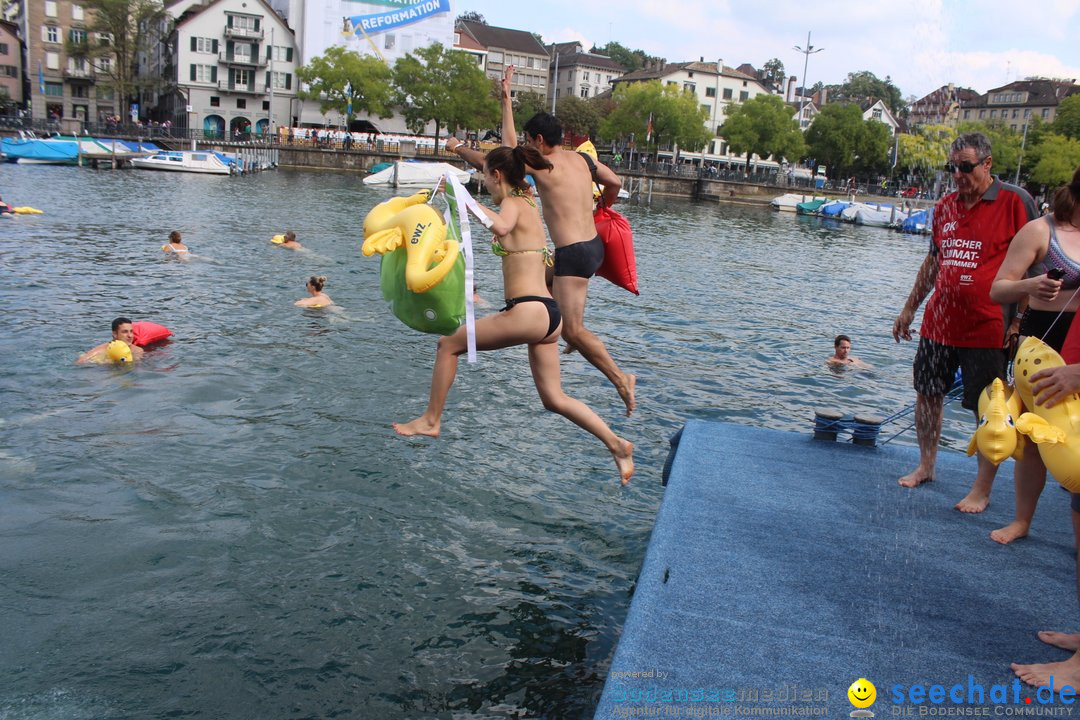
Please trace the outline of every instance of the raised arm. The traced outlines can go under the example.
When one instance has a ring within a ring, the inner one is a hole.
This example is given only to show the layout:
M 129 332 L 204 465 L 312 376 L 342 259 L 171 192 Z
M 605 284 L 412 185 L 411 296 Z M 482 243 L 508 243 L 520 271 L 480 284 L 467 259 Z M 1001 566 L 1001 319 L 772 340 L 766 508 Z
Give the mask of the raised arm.
M 461 141 L 454 137 L 450 137 L 446 142 L 446 150 L 456 154 L 477 170 L 483 170 L 485 155 L 483 152 L 469 148 Z
M 508 65 L 505 70 L 501 85 L 502 123 L 502 146 L 516 147 L 518 143 L 518 138 L 513 116 L 513 105 L 510 88 L 514 69 L 513 65 Z

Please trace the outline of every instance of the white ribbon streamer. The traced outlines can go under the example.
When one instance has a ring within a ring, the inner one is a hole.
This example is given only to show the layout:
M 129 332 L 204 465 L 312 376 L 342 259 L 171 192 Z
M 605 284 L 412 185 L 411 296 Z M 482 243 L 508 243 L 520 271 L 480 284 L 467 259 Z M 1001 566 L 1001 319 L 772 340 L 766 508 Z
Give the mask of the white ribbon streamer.
M 472 212 L 484 226 L 490 228 L 492 222 L 456 177 L 448 171 L 445 176 L 446 186 L 453 201 L 444 214 L 449 226 L 451 209 L 456 209 L 456 218 L 461 240 L 461 247 L 465 257 L 465 297 L 467 345 L 467 361 L 475 364 L 476 355 L 474 292 L 474 260 L 471 229 L 467 212 Z

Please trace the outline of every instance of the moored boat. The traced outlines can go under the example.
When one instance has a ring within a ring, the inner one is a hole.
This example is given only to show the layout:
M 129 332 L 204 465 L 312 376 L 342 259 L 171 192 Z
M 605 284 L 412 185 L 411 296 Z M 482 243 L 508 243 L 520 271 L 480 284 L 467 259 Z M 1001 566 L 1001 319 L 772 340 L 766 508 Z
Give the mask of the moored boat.
M 784 212 L 797 212 L 797 204 L 820 200 L 824 201 L 828 198 L 811 195 L 795 193 L 786 193 L 775 198 L 770 202 L 770 206 L 774 209 Z
M 7 162 L 23 164 L 75 164 L 79 154 L 79 146 L 75 138 L 38 138 L 30 134 L 21 133 L 19 138 L 0 138 L 0 148 Z
M 467 183 L 472 175 L 468 172 L 451 164 L 440 162 L 417 162 L 397 161 L 392 165 L 377 172 L 364 177 L 362 182 L 366 185 L 384 185 L 393 187 L 414 186 L 422 187 L 427 186 L 433 186 L 448 172 L 453 173 L 461 183 Z
M 149 157 L 137 158 L 130 161 L 133 167 L 141 169 L 208 174 L 214 174 L 227 175 L 231 173 L 234 161 L 226 155 L 212 151 L 160 151 Z

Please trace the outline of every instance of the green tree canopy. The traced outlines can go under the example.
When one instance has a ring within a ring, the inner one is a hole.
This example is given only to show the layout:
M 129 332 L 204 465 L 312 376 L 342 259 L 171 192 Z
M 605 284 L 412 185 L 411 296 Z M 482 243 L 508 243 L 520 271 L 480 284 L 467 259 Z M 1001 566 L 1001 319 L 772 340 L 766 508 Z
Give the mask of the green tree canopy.
M 530 91 L 518 92 L 513 102 L 513 110 L 516 129 L 520 132 L 525 122 L 539 112 L 549 109 L 546 99 L 538 93 Z M 501 89 L 497 92 L 501 93 Z
M 632 50 L 615 41 L 611 41 L 603 46 L 593 46 L 590 51 L 592 53 L 605 55 L 611 58 L 622 67 L 628 73 L 642 68 L 645 61 L 649 57 L 643 50 Z
M 466 21 L 470 21 L 485 25 L 487 25 L 487 22 L 484 16 L 478 12 L 474 11 L 467 11 L 458 15 L 455 22 Z
M 894 84 L 888 76 L 882 80 L 870 71 L 861 71 L 848 74 L 846 81 L 842 84 L 828 86 L 828 99 L 855 101 L 871 97 L 875 97 L 884 101 L 894 115 L 898 115 L 904 107 L 903 97 L 899 88 Z
M 556 115 L 563 127 L 565 132 L 577 135 L 586 135 L 591 137 L 595 135 L 600 123 L 600 117 L 596 105 L 588 100 L 582 99 L 575 96 L 568 96 L 559 100 L 556 106 Z
M 779 96 L 762 94 L 755 97 L 740 105 L 732 105 L 719 132 L 728 142 L 731 150 L 736 154 L 746 153 L 747 172 L 749 172 L 752 153 L 763 159 L 772 156 L 778 160 L 782 159 L 797 160 L 805 154 L 806 146 L 801 132 L 791 110 Z
M 349 102 L 348 87 L 352 88 L 352 109 L 354 114 L 361 112 L 385 118 L 392 116 L 391 70 L 380 60 L 370 56 L 364 56 L 339 46 L 330 46 L 324 54 L 313 58 L 308 64 L 297 69 L 296 76 L 305 86 L 297 93 L 302 99 L 320 100 L 320 110 L 324 116 L 332 109 L 346 115 Z
M 620 83 L 614 94 L 615 107 L 605 120 L 601 122 L 600 132 L 603 137 L 610 139 L 634 135 L 638 143 L 646 141 L 647 126 L 651 115 L 653 128 L 652 143 L 658 145 L 665 143 L 674 144 L 681 148 L 696 150 L 703 147 L 714 135 L 704 126 L 709 117 L 693 93 L 684 92 L 673 86 L 661 86 L 659 81 Z
M 898 135 L 898 168 L 912 174 L 928 177 L 944 166 L 948 159 L 949 147 L 956 135 L 955 130 L 945 125 L 932 125 L 928 126 L 920 126 L 915 133 Z
M 66 39 L 65 49 L 69 56 L 87 60 L 98 76 L 97 84 L 113 91 L 120 100 L 134 100 L 142 89 L 160 89 L 165 83 L 163 78 L 146 75 L 139 77 L 136 66 L 138 49 L 146 43 L 142 28 L 156 27 L 167 15 L 158 0 L 85 0 L 82 4 L 88 19 L 85 34 L 77 36 L 73 27 Z
M 409 128 L 414 132 L 420 133 L 429 121 L 435 122 L 435 138 L 439 137 L 440 128 L 493 126 L 498 120 L 498 105 L 491 91 L 491 83 L 469 54 L 449 50 L 437 42 L 398 59 L 395 63 L 393 71 L 394 84 L 397 88 L 395 97 Z
M 1053 188 L 1070 182 L 1080 164 L 1080 139 L 1052 133 L 1044 136 L 1043 140 L 1030 154 L 1027 161 L 1030 165 L 1030 179 L 1034 182 Z
M 808 151 L 818 164 L 826 164 L 830 176 L 836 178 L 858 173 L 868 173 L 882 170 L 888 167 L 891 139 L 887 127 L 875 120 L 863 120 L 861 110 L 856 104 L 828 103 L 819 113 L 806 133 L 806 141 L 809 147 Z
M 1080 92 L 1066 98 L 1059 104 L 1055 118 L 1051 126 L 1052 132 L 1067 138 L 1080 140 Z
M 787 79 L 785 68 L 782 62 L 777 58 L 772 58 L 764 64 L 761 73 L 763 80 L 773 85 L 778 88 L 783 88 Z

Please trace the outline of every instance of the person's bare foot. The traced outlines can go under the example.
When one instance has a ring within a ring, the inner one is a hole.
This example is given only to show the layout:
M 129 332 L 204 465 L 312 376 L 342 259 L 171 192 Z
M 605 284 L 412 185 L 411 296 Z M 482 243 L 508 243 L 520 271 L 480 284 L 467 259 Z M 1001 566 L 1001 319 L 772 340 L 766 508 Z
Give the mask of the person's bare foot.
M 634 465 L 633 456 L 634 444 L 623 439 L 619 439 L 619 450 L 611 451 L 621 478 L 621 484 L 624 486 L 629 485 L 630 479 L 634 472 Z
M 995 541 L 1002 544 L 1008 544 L 1016 540 L 1026 537 L 1030 527 L 1029 523 L 1018 521 L 1014 521 L 1007 526 L 995 530 L 990 533 L 990 537 Z M 1076 649 L 1080 649 L 1079 645 Z
M 1027 684 L 1038 687 L 1053 687 L 1056 692 L 1067 686 L 1074 688 L 1080 687 L 1080 651 L 1065 661 L 1051 663 L 1024 665 L 1013 662 L 1010 667 L 1018 678 Z
M 616 388 L 626 407 L 626 415 L 630 416 L 636 407 L 635 395 L 636 375 L 630 374 L 625 374 L 625 384 L 621 386 L 616 385 Z
M 981 513 L 986 509 L 989 503 L 989 495 L 974 489 L 953 507 L 959 511 L 966 513 Z
M 404 436 L 408 436 L 423 435 L 438 438 L 440 431 L 440 422 L 431 423 L 422 416 L 407 423 L 393 423 L 393 427 L 398 434 Z
M 1036 634 L 1039 640 L 1047 644 L 1067 650 L 1074 651 L 1080 650 L 1080 633 L 1065 633 L 1053 631 L 1040 631 Z
M 912 488 L 918 487 L 933 480 L 932 473 L 925 470 L 920 466 L 910 473 L 898 479 L 898 484 L 903 487 Z

